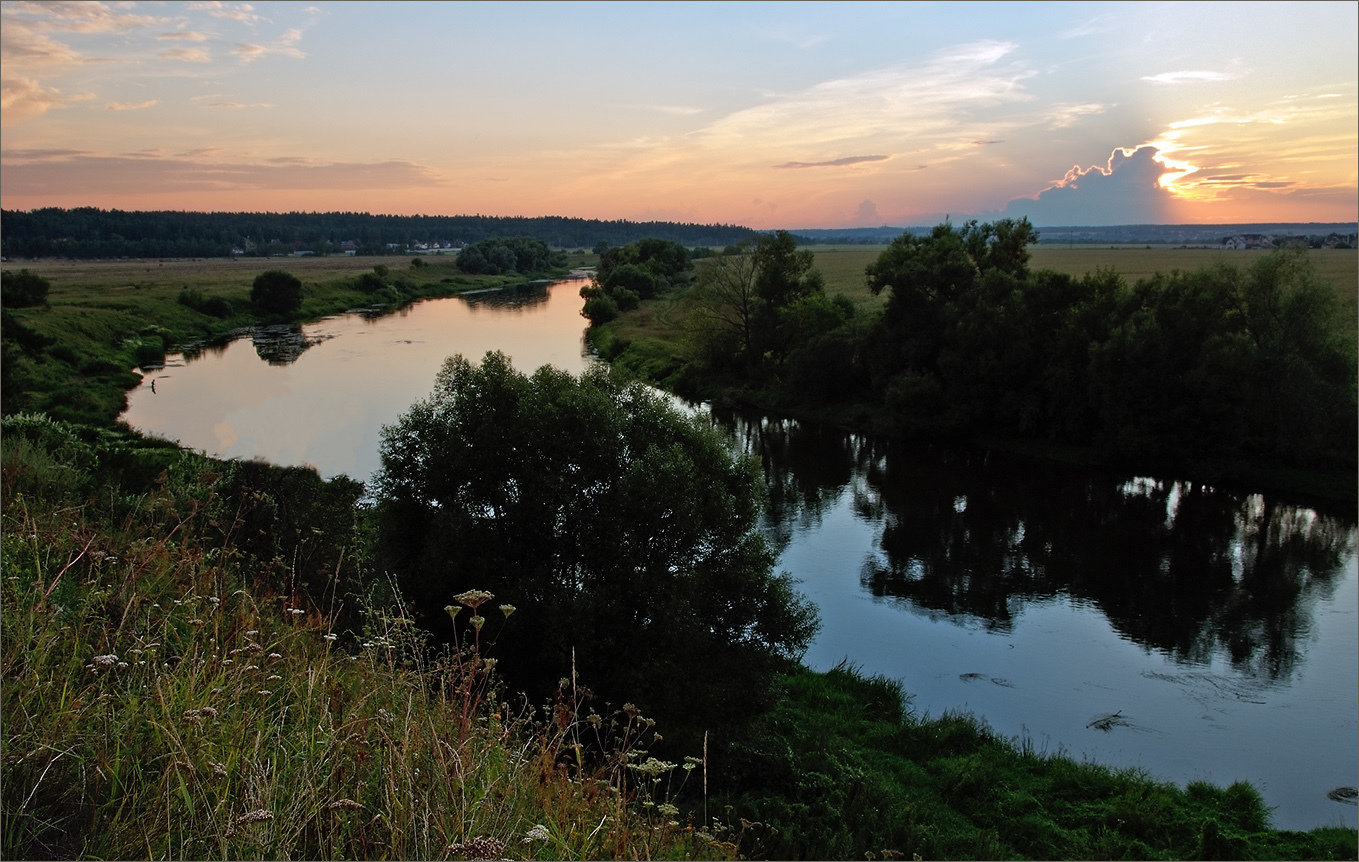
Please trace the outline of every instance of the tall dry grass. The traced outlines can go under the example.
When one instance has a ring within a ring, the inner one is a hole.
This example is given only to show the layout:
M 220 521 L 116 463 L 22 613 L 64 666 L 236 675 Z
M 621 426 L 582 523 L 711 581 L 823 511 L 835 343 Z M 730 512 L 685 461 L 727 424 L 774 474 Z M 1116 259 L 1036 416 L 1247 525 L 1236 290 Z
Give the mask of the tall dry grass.
M 212 513 L 212 462 L 187 455 L 152 491 L 135 496 L 108 489 L 109 503 L 21 491 L 25 465 L 7 457 L 0 578 L 0 671 L 3 675 L 3 818 L 0 858 L 454 859 L 728 858 L 736 845 L 682 816 L 673 795 L 697 763 L 667 764 L 645 754 L 656 729 L 633 708 L 603 717 L 586 710 L 581 689 L 568 679 L 553 704 L 515 704 L 495 678 L 494 657 L 479 650 L 482 625 L 515 637 L 512 607 L 495 608 L 488 595 L 470 591 L 462 596 L 465 648 L 432 653 L 400 607 L 371 611 L 362 634 L 333 633 L 324 614 L 256 590 L 228 548 L 208 546 L 200 530 Z

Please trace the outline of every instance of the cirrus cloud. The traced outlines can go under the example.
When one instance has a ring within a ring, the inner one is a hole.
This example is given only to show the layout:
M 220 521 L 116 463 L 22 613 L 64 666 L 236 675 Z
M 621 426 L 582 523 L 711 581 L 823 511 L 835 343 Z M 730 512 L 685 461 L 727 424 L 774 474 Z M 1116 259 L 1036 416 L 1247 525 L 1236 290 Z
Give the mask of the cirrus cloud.
M 865 156 L 852 156 L 817 162 L 805 162 L 791 161 L 773 166 L 778 169 L 791 169 L 848 166 L 863 163 L 883 161 L 890 159 L 891 155 L 869 155 Z

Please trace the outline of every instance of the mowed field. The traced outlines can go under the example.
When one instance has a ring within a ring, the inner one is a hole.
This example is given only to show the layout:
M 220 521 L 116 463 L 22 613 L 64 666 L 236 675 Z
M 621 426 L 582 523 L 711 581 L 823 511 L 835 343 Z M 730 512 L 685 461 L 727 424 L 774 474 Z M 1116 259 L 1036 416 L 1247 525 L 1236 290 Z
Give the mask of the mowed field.
M 254 277 L 266 270 L 279 269 L 291 272 L 305 283 L 322 283 L 355 276 L 385 263 L 394 273 L 409 270 L 409 257 L 368 257 L 333 255 L 278 258 L 208 258 L 152 260 L 57 260 L 11 261 L 4 264 L 4 270 L 27 269 L 48 279 L 53 287 L 48 301 L 56 303 L 97 289 L 113 293 L 143 290 L 196 289 L 209 296 L 227 293 L 248 294 Z M 429 257 L 430 266 L 445 264 L 451 269 L 453 257 Z
M 1052 269 L 1078 278 L 1102 268 L 1114 268 L 1130 284 L 1159 272 L 1187 271 L 1223 263 L 1245 269 L 1270 251 L 1263 250 L 1239 250 L 1089 246 L 1070 247 L 1037 245 L 1032 247 L 1031 266 L 1036 269 Z M 816 266 L 824 274 L 828 293 L 843 293 L 863 308 L 876 307 L 885 301 L 885 296 L 873 297 L 865 285 L 864 268 L 880 255 L 886 246 L 811 246 L 816 255 Z M 1343 307 L 1353 316 L 1359 305 L 1359 251 L 1325 249 L 1306 252 L 1319 275 L 1334 287 Z

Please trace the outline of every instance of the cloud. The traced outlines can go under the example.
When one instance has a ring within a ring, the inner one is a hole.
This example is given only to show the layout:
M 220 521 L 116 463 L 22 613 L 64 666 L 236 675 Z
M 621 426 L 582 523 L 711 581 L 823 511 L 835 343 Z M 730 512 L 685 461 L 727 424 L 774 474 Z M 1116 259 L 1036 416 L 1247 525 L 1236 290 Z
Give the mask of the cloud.
M 44 87 L 27 77 L 13 76 L 0 81 L 0 118 L 6 126 L 40 115 L 51 108 L 62 104 L 66 99 L 56 89 Z
M 34 26 L 44 29 L 83 33 L 99 33 L 122 32 L 153 25 L 158 22 L 154 16 L 137 15 L 113 9 L 104 3 L 80 0 L 55 0 L 51 2 L 29 2 L 25 0 L 4 3 L 4 10 L 7 16 L 30 16 Z
M 698 107 L 686 106 L 654 105 L 645 105 L 644 109 L 672 116 L 691 116 L 703 113 L 703 109 Z
M 91 151 L 68 149 L 20 149 L 18 150 L 5 150 L 0 153 L 0 158 L 7 162 L 24 162 L 67 159 L 77 157 L 94 155 Z
M 1108 16 L 1098 16 L 1089 20 L 1058 33 L 1058 38 L 1069 39 L 1108 32 L 1113 29 L 1112 19 Z
M 277 190 L 383 189 L 426 188 L 446 185 L 442 175 L 430 167 L 407 161 L 311 163 L 305 160 L 276 159 L 265 162 L 239 162 L 163 156 L 156 150 L 116 155 L 97 155 L 86 152 L 50 150 L 0 151 L 7 195 L 41 197 L 81 193 L 96 197 L 103 195 L 143 196 L 187 192 L 215 192 Z
M 994 140 L 974 140 L 969 143 L 970 146 L 985 146 L 998 144 L 1004 142 L 1003 138 Z
M 187 8 L 191 11 L 205 11 L 215 17 L 247 23 L 253 23 L 263 20 L 261 16 L 254 11 L 254 7 L 249 3 L 232 4 L 224 3 L 219 0 L 207 0 L 207 2 L 198 2 L 190 3 Z
M 121 111 L 130 110 L 138 110 L 148 108 L 157 104 L 158 100 L 153 99 L 135 103 L 120 103 L 116 102 L 108 103 L 103 107 L 107 110 Z
M 1017 47 L 1012 43 L 988 40 L 956 46 L 937 54 L 922 63 L 896 65 L 821 83 L 797 93 L 773 97 L 768 103 L 741 110 L 719 119 L 690 137 L 705 148 L 735 149 L 747 152 L 830 149 L 845 150 L 849 141 L 867 145 L 907 141 L 922 149 L 957 141 L 961 130 L 969 138 L 989 139 L 1009 125 L 972 118 L 977 113 L 1006 103 L 1030 100 L 1020 82 L 1033 74 L 1029 69 L 1001 62 Z
M 71 66 L 84 62 L 85 58 L 69 46 L 33 29 L 28 22 L 17 21 L 6 13 L 4 27 L 0 29 L 0 56 L 8 69 L 19 65 L 25 68 L 62 67 Z M 8 7 L 2 7 L 8 13 Z
M 831 160 L 816 162 L 788 162 L 773 166 L 778 169 L 791 169 L 845 166 L 870 162 L 884 161 L 890 159 L 891 155 L 870 155 L 866 156 L 858 156 L 844 157 Z
M 1237 74 L 1211 71 L 1195 71 L 1184 70 L 1180 71 L 1168 72 L 1150 76 L 1143 76 L 1141 80 L 1167 85 L 1174 85 L 1197 82 L 1212 82 L 1233 80 L 1241 76 Z
M 285 32 L 281 38 L 265 45 L 250 43 L 238 43 L 232 48 L 230 53 L 238 56 L 242 63 L 249 63 L 267 54 L 276 54 L 300 59 L 306 57 L 305 53 L 294 46 L 300 41 L 302 36 L 302 29 L 294 28 Z
M 196 42 L 201 42 L 206 41 L 208 37 L 204 34 L 193 31 L 177 31 L 157 35 L 156 38 L 160 39 L 181 40 Z
M 211 57 L 205 49 L 197 48 L 175 48 L 159 52 L 158 56 L 167 59 L 185 62 L 202 63 L 211 62 Z
M 1051 128 L 1065 128 L 1073 125 L 1085 116 L 1104 113 L 1114 105 L 1105 105 L 1098 103 L 1063 103 L 1052 106 L 1045 114 L 1043 120 Z
M 866 225 L 876 225 L 882 220 L 873 201 L 865 199 L 859 206 L 856 212 L 856 220 L 861 224 Z
M 1021 198 L 1009 202 L 1002 213 L 1006 217 L 1027 217 L 1038 226 L 1143 224 L 1176 223 L 1176 200 L 1171 191 L 1161 185 L 1162 177 L 1179 172 L 1157 160 L 1159 152 L 1156 147 L 1143 145 L 1134 149 L 1115 148 L 1104 166 L 1093 166 L 1087 169 L 1074 165 L 1062 179 L 1040 192 L 1035 199 Z

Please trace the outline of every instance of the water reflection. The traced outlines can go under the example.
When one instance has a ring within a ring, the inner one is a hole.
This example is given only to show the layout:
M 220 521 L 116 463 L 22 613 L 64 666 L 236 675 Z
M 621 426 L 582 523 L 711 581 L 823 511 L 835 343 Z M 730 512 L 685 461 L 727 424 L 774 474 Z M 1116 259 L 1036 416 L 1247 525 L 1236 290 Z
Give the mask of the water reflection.
M 328 336 L 324 335 L 308 336 L 298 324 L 284 324 L 256 327 L 251 329 L 251 340 L 257 355 L 270 365 L 280 366 L 289 364 L 295 361 L 309 348 L 324 341 Z
M 548 286 L 552 283 L 547 281 L 532 281 L 497 289 L 481 290 L 459 294 L 459 298 L 475 309 L 493 309 L 500 312 L 527 312 L 546 303 L 549 298 Z
M 848 489 L 856 517 L 877 526 L 877 541 L 862 559 L 861 587 L 874 596 L 895 601 L 917 613 L 1005 633 L 1028 604 L 1062 595 L 1097 608 L 1122 637 L 1183 664 L 1202 665 L 1224 656 L 1235 670 L 1266 682 L 1288 678 L 1300 663 L 1317 602 L 1331 597 L 1356 542 L 1354 521 L 1283 503 L 1269 495 L 1239 493 L 1193 482 L 1151 480 L 1068 468 L 985 451 L 884 443 L 790 420 L 747 419 L 729 412 L 714 415 L 747 451 L 760 455 L 769 489 L 768 532 L 778 546 L 821 522 Z

